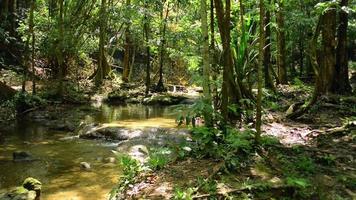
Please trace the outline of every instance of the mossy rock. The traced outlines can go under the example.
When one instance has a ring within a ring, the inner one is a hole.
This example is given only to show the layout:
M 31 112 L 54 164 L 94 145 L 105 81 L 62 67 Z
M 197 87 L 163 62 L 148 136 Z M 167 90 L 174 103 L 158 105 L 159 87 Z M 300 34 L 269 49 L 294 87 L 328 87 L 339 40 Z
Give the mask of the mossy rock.
M 27 190 L 40 191 L 42 187 L 42 183 L 38 180 L 34 178 L 30 177 L 28 177 L 28 179 L 27 177 L 23 183 L 23 187 L 27 189 Z
M 0 200 L 35 200 L 37 195 L 36 196 L 36 192 L 34 191 L 27 190 L 26 188 L 22 187 L 18 187 L 13 190 L 4 194 L 0 194 Z

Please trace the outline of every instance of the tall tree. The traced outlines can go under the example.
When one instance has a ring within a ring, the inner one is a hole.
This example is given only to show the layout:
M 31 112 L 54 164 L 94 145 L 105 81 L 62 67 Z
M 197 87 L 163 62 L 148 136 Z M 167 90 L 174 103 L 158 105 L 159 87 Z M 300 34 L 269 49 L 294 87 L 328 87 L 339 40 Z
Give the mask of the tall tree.
M 279 83 L 282 84 L 287 84 L 288 82 L 287 77 L 287 73 L 286 60 L 285 62 L 286 56 L 286 44 L 285 40 L 284 13 L 284 1 L 282 0 L 278 0 L 278 4 L 276 16 L 277 26 L 277 61 L 278 71 Z
M 58 92 L 57 92 L 59 96 L 63 96 L 64 90 L 65 67 L 64 58 L 64 54 L 63 56 L 64 50 L 64 0 L 58 0 L 59 7 L 58 26 L 58 33 L 59 31 L 58 37 L 59 43 L 56 49 L 57 51 L 56 53 L 58 66 L 59 70 L 58 80 L 59 82 L 58 88 Z
M 340 4 L 339 19 L 338 21 L 337 36 L 336 59 L 335 72 L 333 80 L 332 89 L 331 87 L 332 92 L 340 94 L 346 94 L 351 92 L 352 90 L 349 79 L 348 61 L 347 42 L 348 17 L 348 13 L 344 10 L 348 5 L 348 0 L 341 0 Z
M 210 36 L 211 34 L 210 45 L 211 64 L 212 80 L 211 89 L 213 96 L 214 109 L 218 107 L 218 92 L 217 77 L 219 73 L 219 69 L 217 63 L 216 55 L 215 38 L 215 23 L 214 4 L 214 0 L 210 0 Z
M 265 35 L 263 43 L 264 47 L 264 58 L 263 62 L 265 79 L 265 87 L 267 88 L 274 89 L 274 86 L 272 80 L 270 71 L 271 67 L 271 27 L 270 23 L 271 19 L 271 13 L 269 9 L 267 9 L 265 13 L 264 20 L 263 19 L 265 30 Z M 269 4 L 270 2 L 270 0 L 269 0 Z
M 32 80 L 32 93 L 35 94 L 36 92 L 36 79 L 35 60 L 35 40 L 34 23 L 34 16 L 35 4 L 35 0 L 32 0 L 31 3 L 30 9 L 29 26 L 29 32 L 31 36 L 32 39 L 31 44 L 31 57 L 30 64 L 31 62 Z
M 161 92 L 165 91 L 165 89 L 163 81 L 163 69 L 165 54 L 166 34 L 168 19 L 170 9 L 169 6 L 169 2 L 168 0 L 164 0 L 162 3 L 162 7 L 160 15 L 161 23 L 160 45 L 160 50 L 159 72 L 159 78 L 158 82 L 156 86 L 156 90 L 157 92 Z
M 128 82 L 129 80 L 130 68 L 131 60 L 132 46 L 130 28 L 131 24 L 130 20 L 131 20 L 129 16 L 130 16 L 128 11 L 131 9 L 131 0 L 126 0 L 126 8 L 127 6 L 126 15 L 126 22 L 125 39 L 125 43 L 124 47 L 125 51 L 124 50 L 123 73 L 122 79 L 124 82 Z
M 151 82 L 150 75 L 150 69 L 151 71 L 150 62 L 151 58 L 150 52 L 149 35 L 150 29 L 148 13 L 149 15 L 149 7 L 148 0 L 145 0 L 144 5 L 145 9 L 144 20 L 144 33 L 145 37 L 146 53 L 146 79 L 145 83 L 146 87 L 145 92 L 146 97 L 149 93 L 150 83 Z
M 259 4 L 260 16 L 260 22 L 259 30 L 260 28 L 259 37 L 259 62 L 257 71 L 258 81 L 258 91 L 257 98 L 256 119 L 256 132 L 255 139 L 258 144 L 260 141 L 261 134 L 262 130 L 261 131 L 262 121 L 262 72 L 264 56 L 263 50 L 264 48 L 265 34 L 265 30 L 264 21 L 265 11 L 264 0 L 260 0 Z
M 201 0 L 201 20 L 202 40 L 202 47 L 203 67 L 203 86 L 204 100 L 206 105 L 211 106 L 211 101 L 210 80 L 210 63 L 209 42 L 208 24 L 207 19 L 207 5 L 206 0 Z M 211 114 L 210 109 L 205 109 L 204 113 L 205 123 L 207 126 L 211 126 Z
M 105 46 L 106 42 L 107 22 L 107 2 L 106 0 L 102 0 L 101 2 L 100 15 L 99 35 L 99 51 L 98 68 L 97 73 L 95 79 L 97 85 L 99 85 L 102 81 L 109 73 L 111 69 L 106 59 L 106 51 Z

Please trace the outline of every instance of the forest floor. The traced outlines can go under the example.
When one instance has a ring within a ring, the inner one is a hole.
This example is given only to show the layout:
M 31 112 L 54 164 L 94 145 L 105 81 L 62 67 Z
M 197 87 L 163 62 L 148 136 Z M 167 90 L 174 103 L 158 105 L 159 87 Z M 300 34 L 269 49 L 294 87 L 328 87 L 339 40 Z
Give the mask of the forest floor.
M 188 158 L 182 161 L 176 161 L 167 165 L 164 169 L 145 176 L 138 182 L 130 187 L 126 194 L 131 198 L 158 199 L 170 199 L 179 195 L 187 197 L 191 193 L 193 199 L 207 199 L 212 196 L 221 199 L 228 197 L 242 199 L 324 199 L 356 199 L 356 164 L 355 160 L 356 152 L 356 123 L 355 118 L 356 114 L 355 105 L 356 100 L 355 96 L 343 97 L 324 98 L 309 112 L 297 120 L 289 120 L 285 118 L 285 113 L 281 110 L 286 110 L 291 103 L 301 100 L 306 99 L 308 92 L 307 88 L 296 88 L 285 86 L 279 89 L 278 106 L 270 106 L 271 110 L 266 110 L 263 129 L 265 134 L 278 138 L 280 144 L 265 147 L 258 153 L 250 158 L 252 162 L 238 170 L 227 173 L 222 172 L 221 167 L 222 163 L 216 160 Z

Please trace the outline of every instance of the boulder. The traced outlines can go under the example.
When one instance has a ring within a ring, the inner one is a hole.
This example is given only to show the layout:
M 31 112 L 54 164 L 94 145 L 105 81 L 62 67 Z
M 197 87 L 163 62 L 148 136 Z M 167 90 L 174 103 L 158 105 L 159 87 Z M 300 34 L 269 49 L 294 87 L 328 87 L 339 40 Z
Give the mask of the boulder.
M 113 157 L 108 157 L 107 159 L 106 157 L 104 161 L 107 163 L 115 163 L 116 161 L 117 160 Z
M 142 130 L 136 129 L 130 129 L 119 127 L 107 127 L 103 125 L 100 125 L 96 126 L 91 124 L 79 131 L 79 137 L 85 139 L 101 139 L 108 140 L 121 141 L 131 139 L 131 138 L 140 136 L 142 134 Z
M 35 191 L 36 195 L 36 200 L 39 199 L 40 199 L 41 191 L 42 187 L 42 183 L 38 180 L 34 178 L 30 177 L 29 177 L 25 179 L 23 183 L 23 187 L 28 190 L 31 191 Z
M 13 161 L 16 162 L 20 162 L 33 161 L 35 160 L 32 155 L 33 154 L 28 153 L 30 152 L 20 151 L 15 151 L 17 152 L 13 152 Z
M 88 163 L 86 162 L 82 162 L 80 163 L 81 169 L 86 170 L 90 170 L 91 169 L 91 165 Z
M 18 187 L 10 191 L 3 194 L 0 194 L 0 200 L 37 200 L 36 197 L 36 192 L 34 191 L 30 191 L 26 189 L 23 187 Z

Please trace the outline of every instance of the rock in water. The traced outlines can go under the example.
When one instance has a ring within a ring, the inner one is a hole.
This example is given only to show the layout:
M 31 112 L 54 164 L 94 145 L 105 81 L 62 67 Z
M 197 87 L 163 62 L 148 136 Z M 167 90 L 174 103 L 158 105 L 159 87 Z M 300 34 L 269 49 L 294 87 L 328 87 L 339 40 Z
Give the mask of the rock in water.
M 30 177 L 28 177 L 28 179 L 27 177 L 23 183 L 23 187 L 28 190 L 31 191 L 35 191 L 36 193 L 36 198 L 34 199 L 39 200 L 40 198 L 42 186 L 42 183 L 38 180 L 34 178 Z
M 115 163 L 116 161 L 117 160 L 113 157 L 107 157 L 109 158 L 105 158 L 105 162 L 108 163 Z
M 32 155 L 28 152 L 22 151 L 15 151 L 17 152 L 13 152 L 13 161 L 18 162 L 30 161 L 34 161 L 34 159 Z
M 38 180 L 34 178 L 30 177 L 28 177 L 28 179 L 27 177 L 23 183 L 23 187 L 27 189 L 27 190 L 40 191 L 41 191 L 42 185 L 42 183 Z
M 91 169 L 91 165 L 89 163 L 85 162 L 81 162 L 80 165 L 82 169 L 86 170 L 90 170 Z

